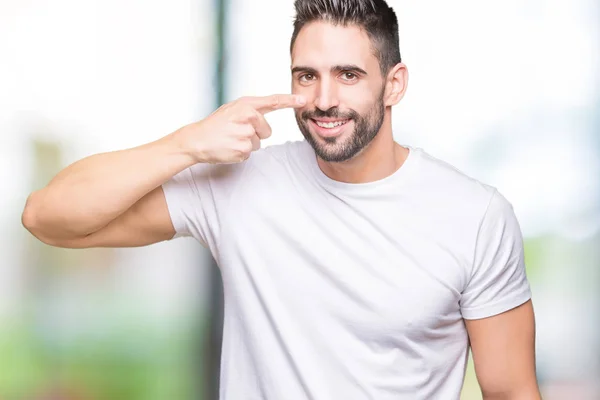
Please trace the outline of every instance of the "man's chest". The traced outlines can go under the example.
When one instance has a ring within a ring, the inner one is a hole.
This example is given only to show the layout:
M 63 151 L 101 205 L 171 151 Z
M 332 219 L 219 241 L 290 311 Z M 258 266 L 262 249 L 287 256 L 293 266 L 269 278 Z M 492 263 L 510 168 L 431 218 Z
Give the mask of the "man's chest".
M 229 226 L 223 236 L 225 240 L 221 244 L 222 264 L 227 282 L 236 287 L 246 287 L 248 278 L 253 281 L 256 296 L 266 293 L 291 314 L 305 321 L 329 320 L 350 327 L 356 335 L 381 338 L 382 332 L 388 332 L 395 337 L 418 335 L 460 318 L 459 303 L 461 287 L 464 279 L 463 268 L 454 253 L 436 237 L 428 235 L 418 222 L 419 216 L 385 202 L 348 202 L 335 198 L 314 199 L 310 200 L 281 194 L 274 196 L 254 196 L 245 199 L 247 207 L 232 207 Z M 268 207 L 256 206 L 268 201 Z

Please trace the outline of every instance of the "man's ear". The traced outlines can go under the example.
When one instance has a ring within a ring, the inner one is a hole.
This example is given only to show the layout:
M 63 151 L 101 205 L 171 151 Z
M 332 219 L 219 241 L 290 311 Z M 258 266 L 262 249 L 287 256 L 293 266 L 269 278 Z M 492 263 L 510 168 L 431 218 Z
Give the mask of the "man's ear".
M 388 73 L 386 79 L 386 85 L 384 99 L 384 106 L 393 106 L 399 103 L 404 96 L 408 83 L 408 71 L 406 65 L 402 63 L 397 63 Z

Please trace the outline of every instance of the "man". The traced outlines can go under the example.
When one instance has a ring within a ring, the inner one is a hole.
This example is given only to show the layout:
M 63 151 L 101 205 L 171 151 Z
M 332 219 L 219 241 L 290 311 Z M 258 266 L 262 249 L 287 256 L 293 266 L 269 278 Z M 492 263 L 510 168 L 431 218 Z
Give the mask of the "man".
M 136 148 L 88 157 L 64 169 L 43 189 L 29 195 L 22 223 L 43 242 L 59 247 L 142 246 L 180 236 L 193 236 L 210 249 L 222 272 L 225 300 L 221 387 L 221 399 L 459 399 L 470 344 L 484 399 L 539 399 L 534 360 L 534 316 L 524 267 L 521 231 L 510 204 L 496 189 L 474 180 L 418 148 L 397 145 L 392 136 L 391 108 L 401 100 L 407 87 L 407 70 L 400 57 L 396 14 L 383 0 L 297 0 L 291 51 L 292 94 L 240 99 L 225 105 L 200 122 L 188 125 L 157 141 Z M 261 140 L 272 134 L 263 114 L 291 106 L 305 140 L 259 150 Z

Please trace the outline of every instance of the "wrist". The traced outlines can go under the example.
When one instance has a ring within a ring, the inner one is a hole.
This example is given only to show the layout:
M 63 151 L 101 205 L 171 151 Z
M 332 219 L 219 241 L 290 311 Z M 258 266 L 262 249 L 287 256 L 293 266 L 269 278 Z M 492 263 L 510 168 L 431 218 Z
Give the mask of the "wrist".
M 198 145 L 197 140 L 194 140 L 194 132 L 198 128 L 194 126 L 196 123 L 184 126 L 172 133 L 165 138 L 170 148 L 188 162 L 190 166 L 195 164 L 204 162 L 201 155 L 202 153 L 201 149 L 198 149 Z

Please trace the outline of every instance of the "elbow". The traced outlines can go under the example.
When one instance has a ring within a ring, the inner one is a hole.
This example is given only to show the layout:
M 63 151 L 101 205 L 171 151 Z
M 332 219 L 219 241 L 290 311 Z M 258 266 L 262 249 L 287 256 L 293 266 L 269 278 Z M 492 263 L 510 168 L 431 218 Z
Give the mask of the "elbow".
M 21 216 L 21 222 L 24 228 L 37 237 L 38 227 L 38 212 L 39 214 L 38 208 L 35 203 L 34 196 L 35 198 L 35 193 L 32 193 L 27 199 L 24 209 Z
M 88 235 L 77 235 L 65 228 L 70 225 L 63 219 L 58 218 L 55 214 L 49 213 L 42 205 L 39 193 L 33 192 L 28 198 L 21 216 L 21 222 L 24 228 L 32 234 L 37 239 L 44 244 L 55 247 L 71 249 L 89 247 L 87 242 L 84 240 Z
M 61 247 L 60 242 L 52 238 L 52 236 L 45 233 L 45 229 L 42 220 L 43 220 L 37 192 L 30 194 L 27 200 L 21 216 L 21 222 L 24 228 L 32 234 L 37 239 L 44 243 L 52 246 Z

